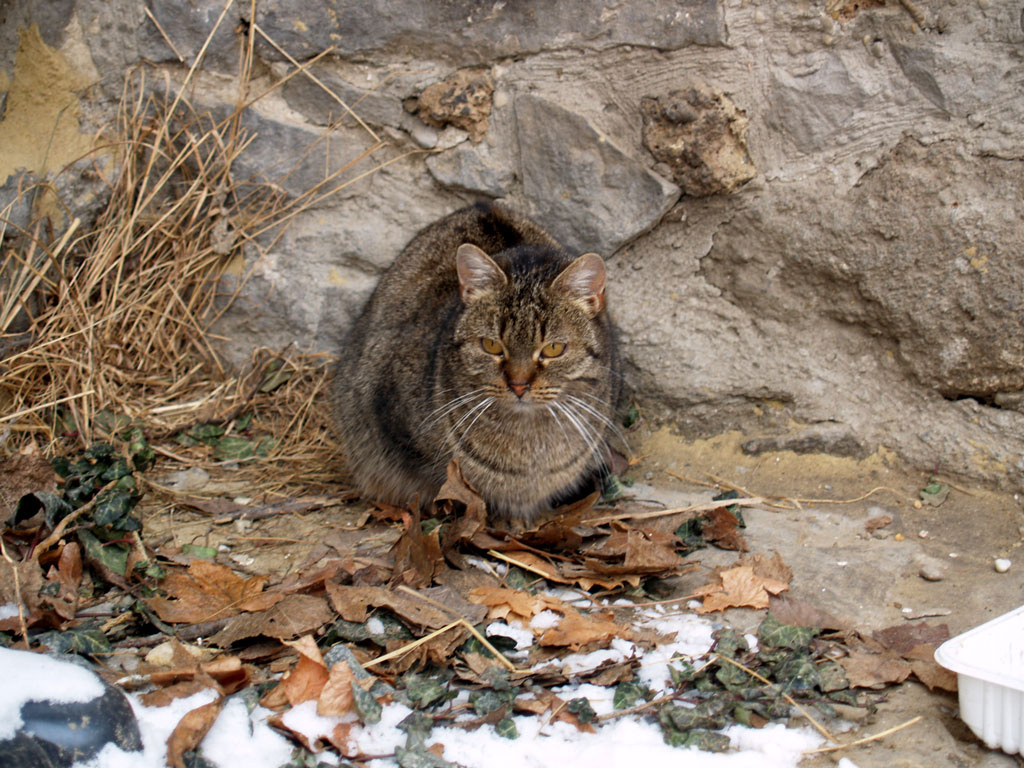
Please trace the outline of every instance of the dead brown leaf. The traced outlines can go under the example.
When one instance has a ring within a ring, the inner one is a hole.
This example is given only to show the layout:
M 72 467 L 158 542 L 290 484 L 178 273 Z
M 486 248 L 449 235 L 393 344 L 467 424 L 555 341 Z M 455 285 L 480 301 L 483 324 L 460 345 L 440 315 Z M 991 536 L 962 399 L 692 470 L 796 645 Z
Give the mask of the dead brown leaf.
M 194 624 L 234 615 L 245 609 L 246 602 L 256 597 L 262 592 L 267 577 L 252 577 L 244 579 L 234 574 L 230 568 L 196 559 L 189 566 L 187 573 L 179 571 L 170 572 L 159 587 L 166 592 L 166 597 L 154 597 L 147 602 L 165 622 Z
M 405 584 L 415 589 L 428 587 L 432 584 L 436 574 L 446 568 L 440 545 L 440 528 L 434 528 L 429 534 L 423 535 L 418 509 L 404 516 L 406 524 L 404 532 L 392 548 L 391 553 L 394 560 L 394 568 L 391 580 L 391 585 Z
M 468 596 L 470 602 L 489 607 L 488 617 L 495 619 L 515 618 L 527 623 L 536 615 L 546 609 L 550 609 L 566 614 L 566 608 L 563 602 L 548 595 L 532 595 L 524 591 L 510 589 L 504 587 L 484 586 L 473 589 Z
M 749 548 L 745 539 L 739 528 L 739 520 L 736 515 L 723 506 L 710 511 L 701 523 L 701 534 L 709 542 L 722 549 L 729 550 L 747 551 Z
M 56 568 L 51 568 L 47 576 L 47 580 L 58 584 L 57 594 L 53 595 L 43 595 L 42 601 L 50 605 L 60 618 L 67 620 L 73 619 L 77 610 L 79 598 L 79 588 L 82 577 L 82 567 L 81 552 L 79 546 L 76 542 L 69 542 L 62 548 Z
M 295 706 L 305 701 L 318 699 L 329 677 L 329 672 L 315 643 L 311 636 L 305 635 L 294 641 L 285 643 L 299 652 L 299 658 L 295 666 L 283 676 L 280 684 L 283 688 L 289 704 Z
M 910 664 L 892 652 L 874 653 L 862 650 L 851 650 L 848 656 L 837 660 L 844 669 L 851 688 L 861 687 L 878 689 L 892 683 L 901 683 L 909 676 L 912 670 Z
M 740 565 L 717 573 L 720 584 L 711 583 L 697 590 L 694 596 L 703 596 L 703 605 L 697 609 L 698 614 L 722 610 L 732 607 L 768 608 L 770 596 L 777 594 L 788 589 L 788 582 L 760 575 L 749 565 Z
M 486 616 L 486 610 L 468 602 L 448 587 L 435 587 L 418 591 L 422 598 L 400 591 L 392 590 L 385 587 L 340 585 L 334 582 L 326 582 L 327 592 L 334 609 L 347 621 L 364 622 L 368 615 L 370 607 L 387 608 L 414 625 L 434 629 L 449 625 L 454 619 L 463 618 L 475 625 Z
M 352 687 L 355 677 L 348 663 L 343 660 L 339 660 L 330 669 L 328 678 L 319 695 L 317 703 L 317 714 L 323 716 L 341 716 L 350 712 L 354 704 L 354 696 Z
M 317 596 L 301 594 L 294 594 L 288 596 L 264 612 L 243 614 L 236 616 L 218 633 L 209 639 L 210 643 L 219 647 L 226 647 L 242 639 L 259 636 L 281 639 L 289 639 L 318 630 L 334 618 L 326 600 Z
M 185 768 L 184 754 L 195 749 L 215 722 L 226 700 L 223 696 L 219 695 L 217 699 L 207 704 L 189 711 L 179 722 L 167 740 L 167 764 L 173 768 Z
M 936 647 L 950 638 L 948 625 L 944 624 L 933 625 L 926 622 L 897 624 L 872 633 L 872 638 L 881 645 L 901 656 L 906 656 L 915 646 L 926 644 Z
M 911 649 L 904 657 L 909 660 L 914 675 L 931 690 L 938 689 L 955 693 L 958 689 L 958 679 L 957 674 L 939 665 L 934 659 L 935 646 L 928 644 L 922 644 Z
M 604 647 L 614 638 L 632 639 L 631 627 L 621 625 L 614 621 L 610 613 L 602 614 L 583 614 L 570 607 L 565 606 L 566 613 L 557 626 L 547 629 L 537 641 L 543 646 L 565 646 L 578 651 L 582 646 L 594 644 Z

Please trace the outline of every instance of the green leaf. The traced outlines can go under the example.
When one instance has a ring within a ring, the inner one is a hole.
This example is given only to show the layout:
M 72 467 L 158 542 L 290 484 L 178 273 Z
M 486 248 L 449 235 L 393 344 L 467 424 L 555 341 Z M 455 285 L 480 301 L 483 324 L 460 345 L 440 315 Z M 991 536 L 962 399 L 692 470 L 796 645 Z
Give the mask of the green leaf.
M 939 506 L 945 501 L 950 491 L 950 487 L 937 481 L 933 478 L 930 483 L 923 488 L 920 492 L 921 501 L 933 506 Z
M 133 528 L 126 519 L 140 497 L 121 491 L 116 491 L 112 489 L 103 493 L 99 496 L 91 515 L 94 522 L 98 525 L 104 526 L 108 525 L 117 527 L 122 530 L 136 530 L 140 527 L 136 523 Z
M 723 752 L 729 749 L 731 745 L 729 737 L 724 734 L 706 730 L 698 729 L 687 733 L 681 744 L 675 745 L 687 748 L 696 748 L 704 752 Z
M 422 747 L 414 749 L 403 749 L 399 747 L 395 752 L 396 761 L 401 768 L 457 768 L 456 765 L 438 757 L 428 750 Z
M 149 445 L 144 436 L 142 430 L 138 428 L 134 428 L 130 432 L 128 437 L 129 441 L 128 451 L 132 461 L 133 466 L 136 471 L 144 471 L 152 465 L 155 459 L 155 453 L 153 448 Z
M 373 696 L 354 681 L 350 681 L 354 699 L 354 707 L 358 715 L 362 722 L 369 725 L 377 723 L 381 720 L 382 710 L 382 706 Z
M 743 634 L 735 630 L 729 629 L 720 629 L 713 632 L 713 637 L 715 640 L 714 650 L 720 655 L 733 659 L 740 653 L 746 653 L 750 650 L 747 641 Z
M 849 682 L 842 666 L 833 661 L 825 661 L 818 666 L 818 671 L 820 682 L 819 684 L 822 691 L 828 693 L 849 688 Z
M 648 688 L 639 684 L 634 681 L 624 681 L 616 685 L 613 697 L 613 705 L 614 709 L 619 710 L 628 708 L 634 705 L 636 701 L 641 699 L 646 700 L 647 696 L 650 692 Z
M 398 728 L 407 734 L 406 749 L 414 749 L 418 747 L 422 747 L 429 737 L 435 721 L 430 716 L 418 711 L 414 711 L 399 723 Z
M 98 460 L 108 459 L 116 453 L 110 444 L 101 442 L 92 444 L 83 454 L 83 457 L 87 459 Z
M 126 572 L 129 549 L 126 545 L 119 543 L 104 544 L 94 533 L 88 530 L 80 530 L 77 535 L 85 550 L 87 557 L 97 561 L 116 573 L 123 576 Z
M 514 691 L 499 692 L 492 689 L 482 689 L 470 693 L 469 702 L 478 716 L 483 716 L 502 707 L 507 707 L 511 702 L 514 697 Z
M 512 718 L 506 716 L 499 721 L 495 726 L 496 733 L 502 737 L 511 740 L 518 738 L 518 731 Z
M 110 644 L 105 635 L 97 629 L 72 629 L 63 631 L 51 630 L 37 635 L 34 639 L 49 648 L 52 652 L 60 654 L 72 652 L 85 655 L 108 654 L 112 651 Z
M 290 380 L 294 372 L 292 367 L 284 367 L 282 361 L 276 361 L 267 366 L 268 373 L 262 381 L 259 387 L 259 391 L 267 394 Z
M 640 412 L 635 402 L 631 402 L 627 408 L 622 421 L 624 427 L 629 428 L 635 425 L 638 421 L 640 417 Z
M 17 505 L 16 510 L 10 521 L 12 525 L 29 518 L 43 510 L 45 523 L 51 530 L 65 517 L 72 512 L 71 506 L 59 496 L 53 493 L 45 491 L 38 491 L 21 497 Z
M 715 678 L 727 688 L 731 690 L 735 688 L 741 688 L 749 684 L 750 679 L 750 675 L 743 670 L 731 664 L 719 661 L 719 667 L 715 674 Z
M 796 650 L 808 650 L 812 640 L 819 634 L 820 630 L 815 628 L 786 625 L 778 621 L 770 612 L 762 622 L 757 631 L 759 645 L 765 648 L 784 648 Z
M 127 429 L 131 424 L 131 417 L 125 414 L 116 414 L 108 410 L 104 409 L 96 413 L 93 419 L 93 425 L 97 427 L 100 431 L 112 436 L 120 433 Z
M 593 721 L 597 716 L 588 699 L 583 697 L 571 699 L 567 704 L 566 707 L 569 712 L 575 715 L 581 724 L 587 724 Z
M 251 439 L 239 436 L 229 435 L 218 440 L 214 445 L 213 458 L 220 461 L 241 460 L 248 459 L 255 455 L 256 449 L 256 443 Z
M 791 658 L 777 665 L 773 671 L 773 678 L 789 693 L 806 692 L 820 686 L 821 681 L 818 671 L 818 667 L 810 657 L 802 654 L 794 654 Z
M 217 554 L 217 549 L 214 547 L 190 544 L 184 544 L 181 549 L 183 554 L 207 560 L 214 560 Z
M 692 708 L 667 704 L 659 713 L 659 719 L 667 718 L 676 729 L 684 731 L 696 728 L 715 729 L 724 727 L 727 723 L 726 713 L 732 705 L 731 701 L 727 701 L 722 697 L 715 697 L 700 702 Z
M 246 431 L 250 428 L 253 418 L 253 412 L 247 412 L 235 421 L 235 430 L 242 432 Z
M 424 708 L 445 697 L 448 691 L 447 681 L 413 672 L 409 672 L 402 676 L 402 683 L 408 698 L 414 708 Z

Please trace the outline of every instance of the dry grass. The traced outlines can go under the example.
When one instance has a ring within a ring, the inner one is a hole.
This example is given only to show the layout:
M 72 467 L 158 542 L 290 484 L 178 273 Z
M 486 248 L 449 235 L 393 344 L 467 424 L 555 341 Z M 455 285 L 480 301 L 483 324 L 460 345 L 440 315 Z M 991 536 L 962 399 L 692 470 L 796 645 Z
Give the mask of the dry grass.
M 193 108 L 185 96 L 203 52 L 175 88 L 167 77 L 153 84 L 153 69 L 141 68 L 126 83 L 117 124 L 96 154 L 113 160 L 93 167 L 109 187 L 109 204 L 88 229 L 76 219 L 57 237 L 42 217 L 27 231 L 16 232 L 0 209 L 0 416 L 0 447 L 9 453 L 33 442 L 52 456 L 86 446 L 128 418 L 142 427 L 168 461 L 217 467 L 206 446 L 182 449 L 171 438 L 194 424 L 217 422 L 232 430 L 239 416 L 253 412 L 252 428 L 275 437 L 270 456 L 252 460 L 246 473 L 259 491 L 270 492 L 295 485 L 323 485 L 336 475 L 336 453 L 323 403 L 330 361 L 327 356 L 291 351 L 256 350 L 249 365 L 236 372 L 226 365 L 210 330 L 245 282 L 243 248 L 250 256 L 273 243 L 296 215 L 350 184 L 407 155 L 393 153 L 385 162 L 371 156 L 386 145 L 345 105 L 344 119 L 355 119 L 368 131 L 362 153 L 342 168 L 331 170 L 306 193 L 288 199 L 277 185 L 236 179 L 232 167 L 251 139 L 242 126 L 241 111 L 285 81 L 250 95 L 251 38 L 241 57 L 237 109 L 221 122 Z M 286 179 L 331 131 L 330 127 L 278 180 Z M 279 386 L 261 388 L 276 365 Z M 309 76 L 309 61 L 287 76 Z

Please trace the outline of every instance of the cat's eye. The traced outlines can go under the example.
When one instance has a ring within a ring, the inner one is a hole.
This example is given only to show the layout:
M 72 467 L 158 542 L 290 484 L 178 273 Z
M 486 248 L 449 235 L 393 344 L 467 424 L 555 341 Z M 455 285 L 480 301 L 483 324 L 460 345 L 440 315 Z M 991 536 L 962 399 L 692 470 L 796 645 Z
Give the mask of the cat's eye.
M 565 349 L 565 344 L 562 342 L 551 342 L 542 347 L 540 354 L 542 358 L 553 358 L 558 357 L 564 353 Z
M 488 337 L 481 337 L 480 341 L 481 345 L 485 352 L 494 355 L 501 355 L 503 352 L 503 347 L 499 340 Z

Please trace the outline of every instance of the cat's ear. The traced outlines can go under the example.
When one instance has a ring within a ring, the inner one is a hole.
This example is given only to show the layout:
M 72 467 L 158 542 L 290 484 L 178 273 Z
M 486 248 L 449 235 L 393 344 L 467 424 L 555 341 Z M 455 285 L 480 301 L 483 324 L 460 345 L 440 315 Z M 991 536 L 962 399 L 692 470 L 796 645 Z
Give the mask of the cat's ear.
M 582 306 L 590 317 L 594 317 L 604 308 L 605 300 L 606 271 L 603 259 L 597 253 L 587 253 L 580 256 L 561 272 L 552 284 L 554 288 L 567 294 L 570 300 Z
M 469 302 L 483 293 L 497 290 L 503 287 L 507 282 L 507 278 L 503 270 L 482 250 L 476 246 L 467 243 L 459 246 L 456 255 L 456 262 L 461 296 L 464 302 Z

